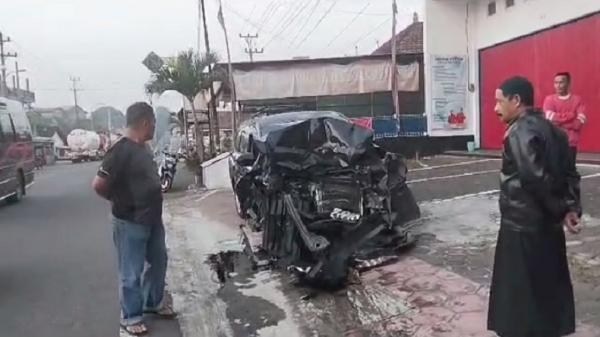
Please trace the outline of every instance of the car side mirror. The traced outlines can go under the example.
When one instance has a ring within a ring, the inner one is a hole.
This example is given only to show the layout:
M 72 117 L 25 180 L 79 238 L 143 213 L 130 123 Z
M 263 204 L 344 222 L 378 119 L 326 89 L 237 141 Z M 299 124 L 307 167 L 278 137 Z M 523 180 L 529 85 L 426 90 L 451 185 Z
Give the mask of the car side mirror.
M 251 153 L 240 153 L 242 154 L 238 154 L 235 158 L 236 163 L 241 166 L 251 166 L 255 163 L 255 158 L 253 154 Z

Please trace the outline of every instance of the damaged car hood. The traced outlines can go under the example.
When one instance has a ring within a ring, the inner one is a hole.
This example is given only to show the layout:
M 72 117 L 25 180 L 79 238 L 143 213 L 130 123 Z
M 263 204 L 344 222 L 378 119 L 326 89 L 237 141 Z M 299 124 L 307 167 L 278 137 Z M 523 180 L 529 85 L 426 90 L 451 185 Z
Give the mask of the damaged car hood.
M 271 166 L 285 171 L 312 172 L 317 173 L 321 170 L 331 170 L 347 168 L 357 165 L 368 165 L 373 164 L 375 159 L 381 155 L 380 150 L 373 142 L 373 134 L 371 130 L 358 126 L 342 115 L 336 112 L 318 111 L 286 113 L 260 118 L 257 122 L 258 137 L 255 139 L 256 151 L 268 157 Z

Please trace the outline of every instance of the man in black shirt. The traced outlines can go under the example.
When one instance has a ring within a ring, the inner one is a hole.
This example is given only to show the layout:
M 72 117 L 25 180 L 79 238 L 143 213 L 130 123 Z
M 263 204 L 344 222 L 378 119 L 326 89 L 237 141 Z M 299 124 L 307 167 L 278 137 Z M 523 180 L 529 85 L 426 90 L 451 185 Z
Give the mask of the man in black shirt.
M 175 316 L 172 308 L 164 300 L 165 277 L 167 264 L 167 255 L 165 243 L 165 235 L 162 219 L 162 193 L 156 165 L 146 143 L 154 137 L 155 119 L 152 107 L 140 101 L 130 106 L 126 111 L 127 129 L 125 136 L 115 143 L 108 152 L 92 184 L 97 194 L 111 202 L 112 208 L 113 238 L 117 251 L 120 286 L 121 320 L 121 327 L 131 335 L 147 334 L 147 328 L 143 322 L 143 314 L 147 312 L 169 317 Z M 148 267 L 144 268 L 147 261 Z

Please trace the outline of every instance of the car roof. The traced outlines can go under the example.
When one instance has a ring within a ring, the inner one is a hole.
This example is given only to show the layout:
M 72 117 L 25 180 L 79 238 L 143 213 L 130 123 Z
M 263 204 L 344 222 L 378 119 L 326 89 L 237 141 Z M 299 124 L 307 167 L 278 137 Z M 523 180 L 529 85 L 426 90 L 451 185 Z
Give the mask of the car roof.
M 313 119 L 326 118 L 331 118 L 345 121 L 349 121 L 349 119 L 341 113 L 333 111 L 295 111 L 293 112 L 279 113 L 271 115 L 256 116 L 252 121 L 256 129 L 259 132 L 260 136 L 264 135 L 270 132 L 290 125 L 291 124 L 295 124 Z

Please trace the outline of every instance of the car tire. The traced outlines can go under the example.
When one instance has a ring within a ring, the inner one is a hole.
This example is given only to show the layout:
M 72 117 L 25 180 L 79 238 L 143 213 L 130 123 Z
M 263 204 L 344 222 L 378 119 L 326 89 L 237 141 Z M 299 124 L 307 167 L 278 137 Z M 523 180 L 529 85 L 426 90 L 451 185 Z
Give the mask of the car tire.
M 25 187 L 24 180 L 22 174 L 19 174 L 19 183 L 14 193 L 14 194 L 7 198 L 8 203 L 17 203 L 22 200 L 23 197 L 25 193 Z
M 166 193 L 172 188 L 173 180 L 170 176 L 167 176 L 161 179 L 161 189 L 163 193 Z

